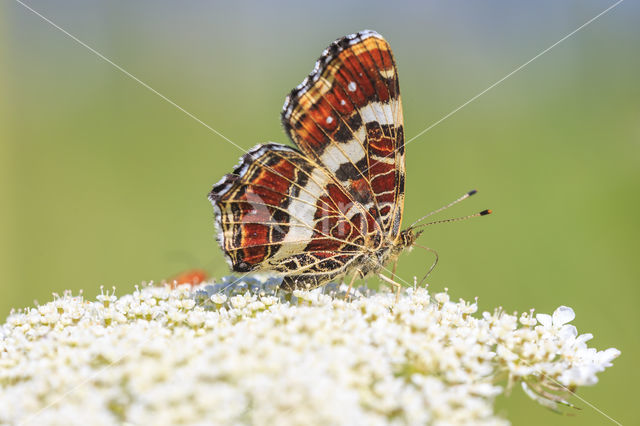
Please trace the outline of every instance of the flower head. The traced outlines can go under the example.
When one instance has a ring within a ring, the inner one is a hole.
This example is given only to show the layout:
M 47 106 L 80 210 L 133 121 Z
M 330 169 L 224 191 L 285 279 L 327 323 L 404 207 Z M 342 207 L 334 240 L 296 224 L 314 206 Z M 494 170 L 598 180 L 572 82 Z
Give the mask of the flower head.
M 570 323 L 576 316 L 571 308 L 560 307 L 551 315 L 527 313 L 520 316 L 497 310 L 476 316 L 478 302 L 453 302 L 447 292 L 432 296 L 424 289 L 408 289 L 396 304 L 392 293 L 355 290 L 349 303 L 342 296 L 347 286 L 333 286 L 286 295 L 277 291 L 277 278 L 226 278 L 216 284 L 171 287 L 145 286 L 129 294 L 102 293 L 95 302 L 67 293 L 44 305 L 11 314 L 0 329 L 0 387 L 0 423 L 195 423 L 204 421 L 216 424 L 400 424 L 443 423 L 506 424 L 493 410 L 494 398 L 505 390 L 496 377 L 509 376 L 509 383 L 520 382 L 528 396 L 554 409 L 566 402 L 575 387 L 597 383 L 597 374 L 607 368 L 620 352 L 613 348 L 601 351 L 586 346 L 591 334 L 579 334 Z

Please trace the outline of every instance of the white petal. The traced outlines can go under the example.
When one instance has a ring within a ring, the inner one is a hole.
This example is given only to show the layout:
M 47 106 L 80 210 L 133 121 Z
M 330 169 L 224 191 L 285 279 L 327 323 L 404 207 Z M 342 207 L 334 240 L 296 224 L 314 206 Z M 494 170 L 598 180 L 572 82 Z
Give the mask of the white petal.
M 599 360 L 603 367 L 608 367 L 612 365 L 611 362 L 614 359 L 618 357 L 621 353 L 618 349 L 614 348 L 610 348 L 603 351 L 598 352 L 598 356 Z
M 552 318 L 550 315 L 546 314 L 537 314 L 536 317 L 539 323 L 545 327 L 550 328 L 552 325 Z
M 553 316 L 553 325 L 557 327 L 561 326 L 571 321 L 575 318 L 575 314 L 572 308 L 565 306 L 560 306 L 554 311 Z
M 589 333 L 585 333 L 585 334 L 580 335 L 577 337 L 577 341 L 580 343 L 585 343 L 593 338 L 593 334 Z
M 575 326 L 571 325 L 566 325 L 562 326 L 557 335 L 563 339 L 569 339 L 573 337 L 574 339 L 578 334 L 577 329 Z

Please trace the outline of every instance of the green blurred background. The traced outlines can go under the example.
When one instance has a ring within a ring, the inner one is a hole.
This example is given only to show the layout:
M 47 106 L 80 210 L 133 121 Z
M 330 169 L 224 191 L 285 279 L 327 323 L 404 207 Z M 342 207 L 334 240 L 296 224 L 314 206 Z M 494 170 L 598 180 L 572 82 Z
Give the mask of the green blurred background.
M 406 224 L 475 187 L 480 191 L 474 198 L 440 215 L 444 218 L 492 208 L 494 216 L 430 228 L 420 242 L 438 250 L 442 261 L 429 280 L 432 291 L 448 287 L 454 298 L 479 298 L 480 309 L 552 311 L 562 304 L 575 308 L 578 331 L 594 333 L 596 348 L 618 347 L 623 354 L 595 387 L 580 388 L 579 395 L 622 424 L 640 424 L 635 389 L 639 381 L 638 284 L 640 165 L 640 6 L 627 0 L 407 146 Z M 215 277 L 229 272 L 213 236 L 213 211 L 205 196 L 213 183 L 233 168 L 242 152 L 14 1 L 6 0 L 0 7 L 0 228 L 0 314 L 52 298 L 50 293 L 82 289 L 92 298 L 102 285 L 126 293 L 143 280 L 161 280 L 189 268 L 206 268 Z M 246 149 L 264 140 L 288 143 L 278 119 L 284 96 L 307 75 L 323 48 L 337 37 L 369 27 L 382 33 L 393 47 L 399 68 L 408 139 L 427 127 L 614 3 L 605 1 L 466 2 L 280 2 L 215 5 L 202 1 L 29 1 L 29 5 Z M 575 417 L 558 416 L 531 402 L 517 388 L 509 399 L 501 398 L 498 409 L 516 424 L 605 424 L 610 421 L 584 403 Z M 429 254 L 416 250 L 401 257 L 398 273 L 408 281 L 433 261 Z

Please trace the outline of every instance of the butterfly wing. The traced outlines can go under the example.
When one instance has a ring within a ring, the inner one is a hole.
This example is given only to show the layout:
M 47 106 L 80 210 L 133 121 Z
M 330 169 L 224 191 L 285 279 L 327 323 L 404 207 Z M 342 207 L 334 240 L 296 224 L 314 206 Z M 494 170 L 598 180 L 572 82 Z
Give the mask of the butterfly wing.
M 402 114 L 395 65 L 388 44 L 376 32 L 364 31 L 338 40 L 324 51 L 313 72 L 287 97 L 282 114 L 282 120 L 286 130 L 301 151 L 279 144 L 259 145 L 242 157 L 236 169 L 214 186 L 209 196 L 214 206 L 219 242 L 232 269 L 238 272 L 272 270 L 285 275 L 282 287 L 287 290 L 317 287 L 345 274 L 384 240 L 395 239 L 399 233 L 404 193 L 404 160 Z
M 362 204 L 376 219 L 382 229 L 385 238 L 393 240 L 399 235 L 404 201 L 404 182 L 405 176 L 403 119 L 396 65 L 389 44 L 375 31 L 366 30 L 342 38 L 331 44 L 323 53 L 311 74 L 289 94 L 285 102 L 282 114 L 282 122 L 286 131 L 301 151 L 335 175 L 355 202 Z
M 218 240 L 232 269 L 238 272 L 248 272 L 258 270 L 272 270 L 286 275 L 291 273 L 304 274 L 310 280 L 311 275 L 324 278 L 325 282 L 335 277 L 362 249 L 364 241 L 362 232 L 364 215 L 352 215 L 348 195 L 332 176 L 312 162 L 297 150 L 283 145 L 271 143 L 257 146 L 244 155 L 232 173 L 224 176 L 213 188 L 209 196 L 215 211 Z

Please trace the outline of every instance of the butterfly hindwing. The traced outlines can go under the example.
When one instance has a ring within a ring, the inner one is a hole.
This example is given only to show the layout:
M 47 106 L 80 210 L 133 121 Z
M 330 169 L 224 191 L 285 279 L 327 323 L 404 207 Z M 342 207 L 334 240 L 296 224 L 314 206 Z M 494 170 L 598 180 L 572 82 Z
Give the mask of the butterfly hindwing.
M 290 262 L 302 253 L 311 253 L 320 259 L 329 257 L 339 251 L 355 253 L 357 246 L 361 247 L 365 239 L 361 233 L 363 216 L 347 211 L 348 197 L 342 187 L 333 182 L 331 176 L 293 148 L 272 143 L 257 146 L 246 154 L 232 173 L 224 176 L 213 188 L 209 196 L 214 205 L 219 242 L 233 270 L 239 272 L 248 272 L 258 269 L 279 271 L 283 273 L 292 268 L 299 269 L 302 265 L 313 271 L 314 266 L 307 262 L 303 265 Z

